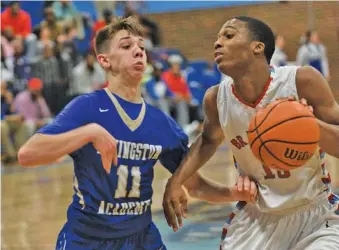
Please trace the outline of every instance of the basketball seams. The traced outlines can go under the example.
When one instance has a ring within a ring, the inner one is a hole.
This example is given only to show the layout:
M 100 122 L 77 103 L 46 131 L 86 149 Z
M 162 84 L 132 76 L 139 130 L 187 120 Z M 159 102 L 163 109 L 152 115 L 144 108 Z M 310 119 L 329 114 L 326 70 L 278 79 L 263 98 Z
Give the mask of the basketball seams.
M 284 101 L 279 102 L 268 111 L 266 115 L 263 119 L 260 124 L 251 131 L 247 131 L 250 133 L 255 131 L 254 130 L 258 129 L 264 122 L 268 117 L 269 115 L 279 104 L 284 103 L 290 101 L 288 100 Z M 255 125 L 256 127 L 256 124 Z
M 286 120 L 284 120 L 278 123 L 273 125 L 270 127 L 266 129 L 262 132 L 259 135 L 256 128 L 257 136 L 252 142 L 251 145 L 252 148 L 252 146 L 258 138 L 259 138 L 264 134 L 275 127 L 279 126 L 280 125 L 285 123 L 286 122 L 293 120 L 295 120 L 303 118 L 315 118 L 314 116 L 310 115 L 305 116 L 306 115 L 302 116 L 298 116 L 290 118 Z M 256 121 L 256 116 L 255 119 Z

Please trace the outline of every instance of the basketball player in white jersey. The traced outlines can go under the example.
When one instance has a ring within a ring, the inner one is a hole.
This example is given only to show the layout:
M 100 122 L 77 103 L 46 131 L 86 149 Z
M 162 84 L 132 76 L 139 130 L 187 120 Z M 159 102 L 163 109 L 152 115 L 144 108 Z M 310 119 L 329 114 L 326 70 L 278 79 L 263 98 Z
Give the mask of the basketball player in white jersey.
M 259 191 L 259 198 L 257 204 L 238 203 L 234 212 L 230 214 L 224 226 L 220 249 L 283 250 L 331 250 L 339 249 L 339 199 L 331 192 L 329 175 L 325 168 L 323 158 L 325 152 L 339 159 L 339 108 L 324 77 L 312 67 L 294 67 L 290 66 L 271 68 L 269 63 L 274 51 L 274 36 L 272 30 L 264 23 L 251 17 L 235 17 L 224 24 L 215 43 L 215 60 L 220 71 L 229 76 L 217 86 L 210 88 L 207 92 L 204 100 L 205 118 L 203 131 L 191 148 L 189 153 L 167 184 L 163 203 L 165 215 L 169 225 L 175 230 L 182 224 L 182 217 L 187 217 L 186 196 L 181 184 L 210 159 L 224 139 L 228 142 L 233 152 L 239 174 L 255 181 Z M 286 98 L 291 96 L 312 107 L 320 126 L 321 134 L 319 145 L 323 152 L 319 150 L 304 166 L 292 171 L 280 171 L 264 167 L 251 152 L 246 133 L 250 121 L 257 109 L 264 106 L 278 98 Z

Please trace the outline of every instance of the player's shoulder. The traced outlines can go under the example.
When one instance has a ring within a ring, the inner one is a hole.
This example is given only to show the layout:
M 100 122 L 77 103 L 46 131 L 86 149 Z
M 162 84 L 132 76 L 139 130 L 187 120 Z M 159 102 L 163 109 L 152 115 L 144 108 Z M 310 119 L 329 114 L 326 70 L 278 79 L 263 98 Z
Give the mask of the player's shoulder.
M 301 66 L 303 67 L 298 67 L 296 74 L 296 81 L 297 85 L 307 85 L 315 81 L 318 82 L 320 82 L 325 81 L 325 80 L 321 73 L 317 70 L 311 66 Z
M 84 111 L 91 109 L 94 103 L 98 102 L 101 99 L 102 95 L 102 90 L 98 90 L 90 93 L 80 95 L 72 99 L 65 108 L 66 110 L 72 108 L 76 108 L 81 109 Z

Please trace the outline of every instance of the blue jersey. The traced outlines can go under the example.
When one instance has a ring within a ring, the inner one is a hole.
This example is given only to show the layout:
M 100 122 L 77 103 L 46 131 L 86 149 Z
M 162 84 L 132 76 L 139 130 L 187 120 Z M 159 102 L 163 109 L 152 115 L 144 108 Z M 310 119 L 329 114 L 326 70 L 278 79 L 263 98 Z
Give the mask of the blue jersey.
M 187 151 L 188 138 L 177 124 L 169 117 L 157 109 L 145 103 L 137 104 L 128 102 L 111 93 L 108 88 L 78 97 L 65 107 L 52 123 L 37 131 L 44 134 L 58 134 L 72 130 L 90 123 L 96 123 L 102 126 L 118 140 L 117 146 L 118 162 L 117 166 L 112 165 L 111 171 L 108 175 L 103 167 L 100 154 L 91 143 L 86 145 L 70 154 L 74 162 L 74 191 L 73 200 L 68 210 L 68 226 L 73 233 L 83 238 L 111 239 L 131 235 L 149 225 L 152 220 L 151 216 L 153 168 L 158 159 L 170 172 L 174 172 Z

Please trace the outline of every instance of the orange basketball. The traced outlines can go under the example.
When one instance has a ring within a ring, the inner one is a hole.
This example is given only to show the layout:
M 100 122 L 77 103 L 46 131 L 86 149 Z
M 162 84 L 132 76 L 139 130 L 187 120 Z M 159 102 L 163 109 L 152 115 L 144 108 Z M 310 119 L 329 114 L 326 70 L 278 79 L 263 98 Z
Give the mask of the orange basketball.
M 320 129 L 315 117 L 311 111 L 301 103 L 295 101 L 279 100 L 271 103 L 265 108 L 259 110 L 253 117 L 250 123 L 248 131 L 248 137 L 250 146 L 253 153 L 264 165 L 273 168 L 285 170 L 291 170 L 303 165 L 313 156 L 320 138 Z

